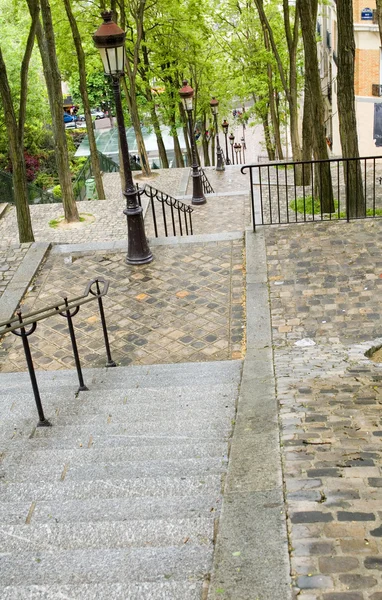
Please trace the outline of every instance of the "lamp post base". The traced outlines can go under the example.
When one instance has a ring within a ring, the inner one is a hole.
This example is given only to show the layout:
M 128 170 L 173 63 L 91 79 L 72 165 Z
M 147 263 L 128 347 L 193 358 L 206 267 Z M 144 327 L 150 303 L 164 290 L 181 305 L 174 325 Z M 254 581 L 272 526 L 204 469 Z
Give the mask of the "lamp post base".
M 126 263 L 132 265 L 140 265 L 149 263 L 153 260 L 153 256 L 148 245 L 144 227 L 143 214 L 142 206 L 130 207 L 132 208 L 127 207 L 123 212 L 127 216 L 128 239 L 128 249 L 126 257 Z
M 197 166 L 193 165 L 192 170 L 192 176 L 193 188 L 192 199 L 191 203 L 194 205 L 201 205 L 206 203 L 207 201 L 204 195 L 202 186 L 201 175 Z

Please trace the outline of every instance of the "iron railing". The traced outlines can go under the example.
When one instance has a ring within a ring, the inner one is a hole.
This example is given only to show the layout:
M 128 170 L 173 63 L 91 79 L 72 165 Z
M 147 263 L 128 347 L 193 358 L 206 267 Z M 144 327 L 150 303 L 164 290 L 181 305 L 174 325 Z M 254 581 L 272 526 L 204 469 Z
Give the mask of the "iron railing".
M 214 193 L 214 191 L 208 179 L 204 170 L 200 166 L 199 168 L 199 172 L 200 172 L 203 190 L 204 194 Z M 224 154 L 223 157 L 224 159 Z
M 28 201 L 29 205 L 40 204 L 62 203 L 62 199 L 47 191 L 46 191 L 33 184 L 29 183 L 27 185 Z M 15 199 L 13 185 L 13 179 L 12 174 L 2 171 L 0 171 L 0 203 L 4 202 L 5 203 L 15 204 Z
M 192 216 L 193 208 L 186 204 L 155 188 L 147 184 L 140 190 L 140 194 L 145 193 L 149 200 L 153 222 L 155 237 L 159 237 L 158 233 L 159 227 L 163 227 L 165 238 L 172 234 L 174 236 L 193 235 Z M 161 211 L 157 214 L 156 209 L 155 200 L 161 204 Z
M 86 199 L 86 180 L 90 178 L 93 174 L 93 172 L 90 155 L 88 157 L 77 177 L 73 183 L 73 188 L 74 194 L 76 201 L 81 201 Z M 98 156 L 100 165 L 100 170 L 104 172 L 119 172 L 119 165 L 111 159 L 105 155 L 97 151 Z
M 287 224 L 292 223 L 306 223 L 373 218 L 382 217 L 382 157 L 365 157 L 363 158 L 344 158 L 313 161 L 289 162 L 271 162 L 267 164 L 244 165 L 240 170 L 244 174 L 249 171 L 250 181 L 250 193 L 253 231 L 259 225 Z
M 37 327 L 37 323 L 58 314 L 67 319 L 68 326 L 79 383 L 79 392 L 88 390 L 84 382 L 73 322 L 73 318 L 79 311 L 81 306 L 97 299 L 102 327 L 107 359 L 106 367 L 115 367 L 116 363 L 112 360 L 102 299 L 108 292 L 109 282 L 102 278 L 90 280 L 83 295 L 70 299 L 64 297 L 62 302 L 23 315 L 21 309 L 17 310 L 15 317 L 0 323 L 0 337 L 10 332 L 22 338 L 23 347 L 39 418 L 37 426 L 50 426 L 51 424 L 45 417 L 32 358 L 28 337 L 34 333 Z

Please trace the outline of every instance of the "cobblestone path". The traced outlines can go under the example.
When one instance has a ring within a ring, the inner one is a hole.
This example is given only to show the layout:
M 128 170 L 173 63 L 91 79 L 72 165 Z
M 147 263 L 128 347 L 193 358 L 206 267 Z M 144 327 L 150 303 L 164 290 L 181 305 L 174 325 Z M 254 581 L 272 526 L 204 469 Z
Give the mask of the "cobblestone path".
M 364 353 L 377 337 L 382 345 L 381 291 L 382 287 L 382 232 L 379 222 L 359 222 L 339 225 L 294 226 L 267 230 L 266 235 L 277 390 L 280 407 L 281 436 L 293 576 L 298 597 L 307 600 L 382 600 L 382 501 L 381 440 L 382 368 L 364 357 Z
M 133 268 L 125 264 L 125 255 L 121 253 L 110 254 L 96 253 L 74 257 L 72 262 L 61 255 L 51 255 L 35 280 L 34 288 L 26 297 L 23 307 L 25 311 L 49 305 L 59 296 L 61 290 L 71 297 L 82 294 L 88 281 L 98 275 L 110 280 L 110 290 L 104 301 L 113 357 L 120 365 L 185 362 L 234 359 L 242 357 L 243 319 L 243 240 L 235 241 L 155 247 L 155 259 L 151 264 Z M 51 370 L 74 367 L 67 325 L 62 317 L 58 316 L 48 321 L 41 322 L 30 340 L 33 358 L 37 369 Z M 80 355 L 83 366 L 95 367 L 105 365 L 105 356 L 96 302 L 83 306 L 75 320 Z M 3 338 L 0 348 L 1 371 L 26 370 L 20 339 L 10 334 Z
M 31 244 L 23 244 L 13 243 L 8 245 L 1 241 L 0 246 L 0 299 L 8 285 L 12 280 L 18 267 L 20 266 Z

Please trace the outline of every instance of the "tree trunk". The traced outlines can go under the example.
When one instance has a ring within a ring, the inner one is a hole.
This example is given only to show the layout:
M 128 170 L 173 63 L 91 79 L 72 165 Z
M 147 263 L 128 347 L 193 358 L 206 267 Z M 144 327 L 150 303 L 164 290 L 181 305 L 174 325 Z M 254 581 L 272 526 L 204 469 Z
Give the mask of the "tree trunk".
M 328 159 L 324 119 L 324 109 L 319 69 L 318 62 L 315 31 L 316 27 L 317 4 L 316 0 L 300 0 L 299 7 L 302 32 L 305 55 L 306 86 L 308 85 L 311 108 L 312 122 L 314 123 L 313 132 L 313 148 L 315 159 Z M 319 179 L 320 199 L 322 212 L 326 213 L 330 213 L 334 212 L 333 192 L 330 168 L 330 162 L 322 162 L 319 167 Z
M 209 148 L 209 144 L 207 139 L 205 133 L 207 130 L 207 123 L 206 114 L 204 111 L 202 120 L 203 124 L 203 130 L 201 133 L 204 162 L 204 166 L 208 167 L 209 165 L 210 167 Z
M 143 41 L 142 48 L 144 67 L 140 69 L 140 73 L 145 86 L 145 95 L 150 107 L 151 120 L 154 130 L 156 136 L 159 155 L 163 168 L 169 168 L 168 158 L 164 144 L 159 121 L 156 111 L 154 98 L 151 89 L 149 74 L 150 65 L 147 47 L 145 41 L 145 34 L 143 31 L 142 37 Z
M 40 0 L 41 4 L 41 12 L 43 24 L 43 29 L 39 21 L 37 25 L 36 33 L 43 66 L 52 117 L 52 123 L 55 142 L 55 151 L 58 174 L 62 194 L 64 213 L 67 222 L 79 221 L 78 211 L 74 197 L 69 164 L 65 127 L 64 127 L 61 82 L 61 78 L 58 68 L 50 6 L 48 0 Z M 36 4 L 36 0 L 27 0 L 31 14 Z
M 188 130 L 188 118 L 183 106 L 183 102 L 179 102 L 179 109 L 182 122 L 183 126 L 183 132 L 186 148 L 188 164 L 191 165 L 192 163 L 192 152 L 191 150 L 189 137 Z
M 312 161 L 312 151 L 313 125 L 311 111 L 311 101 L 309 93 L 309 88 L 305 83 L 304 101 L 303 112 L 303 117 L 302 134 L 303 138 L 302 157 L 302 161 Z M 311 181 L 311 170 L 310 165 L 304 165 L 304 184 L 309 185 Z
M 343 158 L 358 158 L 359 154 L 354 92 L 354 68 L 355 46 L 353 23 L 353 8 L 351 0 L 338 0 L 337 7 L 338 47 L 337 101 L 342 152 Z M 363 189 L 361 165 L 359 159 L 354 161 L 344 162 L 344 175 L 348 216 L 353 217 L 364 217 L 366 213 L 366 207 Z
M 13 188 L 16 208 L 19 238 L 20 243 L 33 242 L 34 238 L 31 222 L 27 188 L 26 173 L 23 145 L 19 141 L 19 136 L 18 127 L 15 114 L 5 65 L 0 48 L 0 95 L 2 102 L 5 122 L 9 144 L 9 150 L 12 169 Z
M 271 62 L 267 62 L 267 76 L 269 103 L 270 113 L 274 136 L 275 144 L 277 151 L 278 157 L 282 156 L 282 150 L 280 133 L 279 124 L 276 111 L 275 100 L 275 96 L 273 84 L 273 74 Z M 264 23 L 263 25 L 263 30 L 264 44 L 267 51 L 270 52 L 271 50 L 269 40 L 269 36 L 268 31 Z
M 92 172 L 95 181 L 98 199 L 104 199 L 105 195 L 102 177 L 101 174 L 97 148 L 90 110 L 90 103 L 88 97 L 86 78 L 86 74 L 85 55 L 82 46 L 81 39 L 76 20 L 71 9 L 70 0 L 63 0 L 66 12 L 70 25 L 77 56 L 79 75 L 79 88 L 83 105 L 89 143 Z
M 137 144 L 137 148 L 140 158 L 140 163 L 142 168 L 142 172 L 146 177 L 150 177 L 152 175 L 141 129 L 139 113 L 137 104 L 135 79 L 133 83 L 129 80 L 130 88 L 127 87 L 126 79 L 123 76 L 121 79 L 123 88 L 127 99 L 130 116 L 134 130 Z
M 298 4 L 299 0 L 296 3 L 296 13 L 293 31 L 293 36 L 290 29 L 289 18 L 289 5 L 288 0 L 283 0 L 284 10 L 284 21 L 289 57 L 289 83 L 287 80 L 280 55 L 274 38 L 272 29 L 264 11 L 263 0 L 255 0 L 256 5 L 261 23 L 263 28 L 266 28 L 269 36 L 269 40 L 277 65 L 282 85 L 288 102 L 290 115 L 290 131 L 293 159 L 297 161 L 301 160 L 301 150 L 298 127 L 298 111 L 297 72 L 296 57 L 298 42 Z

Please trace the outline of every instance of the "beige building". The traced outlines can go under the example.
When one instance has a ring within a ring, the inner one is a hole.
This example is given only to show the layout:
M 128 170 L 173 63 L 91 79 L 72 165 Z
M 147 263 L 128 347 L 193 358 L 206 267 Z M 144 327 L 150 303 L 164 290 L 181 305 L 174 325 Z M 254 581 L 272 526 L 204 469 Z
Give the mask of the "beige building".
M 354 31 L 356 48 L 355 65 L 355 94 L 359 148 L 360 156 L 377 156 L 382 155 L 382 72 L 381 45 L 378 26 L 375 17 L 376 0 L 353 0 Z M 339 135 L 337 104 L 337 24 L 336 1 L 332 0 L 331 4 L 325 6 L 321 5 L 317 25 L 317 32 L 321 39 L 318 49 L 321 71 L 322 88 L 325 100 L 325 115 L 328 144 L 331 149 L 330 155 L 337 156 L 342 154 Z

